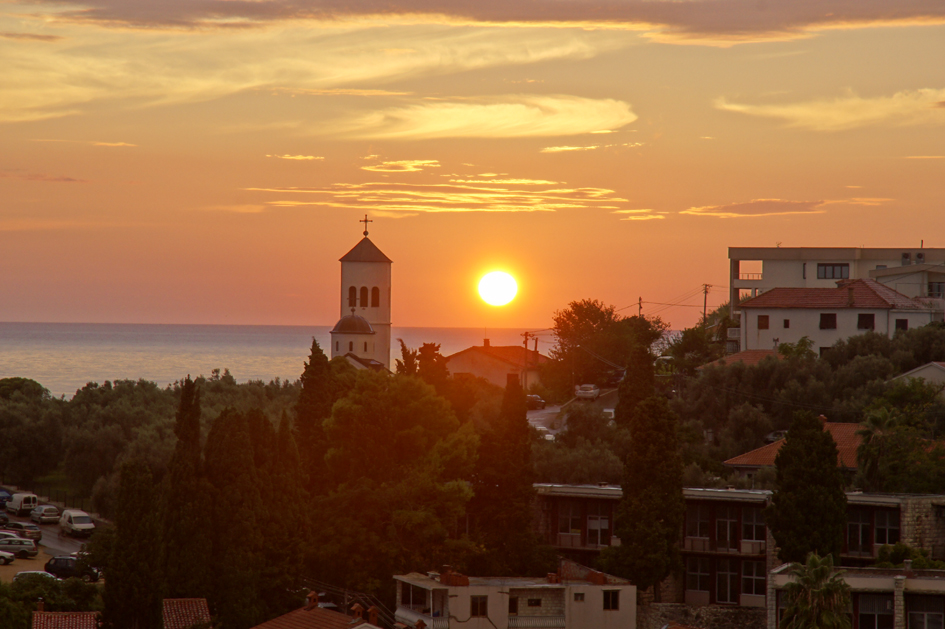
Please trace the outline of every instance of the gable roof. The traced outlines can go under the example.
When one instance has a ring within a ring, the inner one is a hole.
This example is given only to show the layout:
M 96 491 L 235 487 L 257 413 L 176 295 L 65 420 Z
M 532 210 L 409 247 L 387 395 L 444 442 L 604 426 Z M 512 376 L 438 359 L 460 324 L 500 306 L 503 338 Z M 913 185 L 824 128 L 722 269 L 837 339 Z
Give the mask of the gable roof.
M 524 368 L 527 366 L 532 368 L 539 364 L 547 363 L 550 359 L 534 350 L 528 350 L 522 346 L 473 346 L 471 347 L 446 357 L 447 361 L 459 356 L 470 352 L 483 354 L 519 368 Z
M 838 466 L 843 468 L 857 470 L 857 462 L 856 451 L 863 439 L 855 433 L 861 426 L 855 423 L 836 423 L 826 422 L 823 427 L 830 433 L 837 445 L 838 453 Z M 777 453 L 786 440 L 781 439 L 772 443 L 724 461 L 724 465 L 731 467 L 757 468 L 774 466 Z
M 932 362 L 926 363 L 909 371 L 894 377 L 893 380 L 912 377 L 919 372 L 930 368 L 934 371 L 938 371 L 945 372 L 945 362 L 934 361 Z
M 342 262 L 372 262 L 393 263 L 385 254 L 383 254 L 380 250 L 366 235 L 360 242 L 339 260 Z
M 210 622 L 211 618 L 206 599 L 202 598 L 183 598 L 179 599 L 163 599 L 163 629 L 189 629 L 197 624 Z
M 305 606 L 256 626 L 251 629 L 356 629 L 361 627 L 374 628 L 371 624 L 358 617 L 351 617 L 339 612 L 315 606 Z
M 824 309 L 887 309 L 910 310 L 928 310 L 925 305 L 902 294 L 872 279 L 860 279 L 850 281 L 838 282 L 837 288 L 773 288 L 741 303 L 739 308 L 801 308 Z
M 34 611 L 32 615 L 32 629 L 99 629 L 99 612 L 56 612 Z
M 772 356 L 778 359 L 782 359 L 782 356 L 772 349 L 751 349 L 724 356 L 721 358 L 698 367 L 697 369 L 701 369 L 709 366 L 719 366 L 730 365 L 739 362 L 743 363 L 747 366 L 752 366 L 757 364 L 767 357 Z

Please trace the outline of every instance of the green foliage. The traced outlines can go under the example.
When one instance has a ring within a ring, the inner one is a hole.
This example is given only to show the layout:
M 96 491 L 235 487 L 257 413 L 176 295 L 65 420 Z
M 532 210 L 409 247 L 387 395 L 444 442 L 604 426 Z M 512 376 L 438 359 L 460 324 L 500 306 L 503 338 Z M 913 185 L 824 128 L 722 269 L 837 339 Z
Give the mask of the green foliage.
M 805 563 L 793 563 L 788 573 L 794 579 L 784 587 L 786 608 L 780 624 L 780 629 L 850 629 L 851 621 L 848 612 L 851 603 L 850 586 L 843 580 L 842 571 L 835 572 L 833 556 L 829 554 L 822 557 L 812 551 L 807 555 Z
M 620 483 L 623 475 L 623 463 L 610 444 L 601 441 L 591 442 L 579 436 L 575 441 L 568 444 L 547 441 L 542 439 L 533 443 L 531 456 L 536 482 L 571 484 L 596 484 L 602 482 L 615 485 Z
M 629 425 L 639 404 L 655 394 L 655 378 L 653 362 L 653 358 L 646 346 L 638 345 L 630 350 L 628 357 L 626 373 L 618 388 L 618 402 L 615 408 L 615 421 L 617 425 L 625 427 Z
M 325 420 L 330 416 L 332 407 L 339 396 L 339 387 L 327 357 L 313 337 L 309 360 L 304 363 L 304 369 L 300 379 L 301 389 L 295 411 L 295 425 L 296 437 L 301 457 L 301 464 L 307 479 L 307 486 L 310 492 L 317 493 L 323 488 L 327 478 L 327 471 L 324 460 L 328 447 L 323 425 Z
M 401 349 L 402 359 L 395 359 L 396 369 L 396 373 L 400 375 L 414 376 L 418 374 L 418 350 L 409 349 L 402 339 L 398 339 Z
M 445 395 L 447 388 L 449 375 L 446 358 L 441 355 L 439 351 L 440 345 L 435 343 L 423 343 L 418 351 L 418 375 L 428 384 L 432 385 L 439 395 Z
M 37 601 L 42 598 L 45 610 L 61 612 L 71 611 L 92 612 L 101 611 L 102 605 L 99 586 L 87 584 L 76 578 L 61 581 L 41 575 L 25 575 L 10 584 L 0 583 L 0 626 L 4 629 L 31 629 L 31 613 L 36 610 Z
M 876 567 L 883 568 L 903 568 L 905 560 L 912 560 L 912 569 L 921 570 L 928 569 L 945 570 L 945 561 L 931 560 L 929 550 L 913 548 L 902 542 L 898 542 L 894 545 L 882 545 L 877 554 Z
M 801 561 L 811 552 L 823 555 L 839 555 L 843 541 L 843 533 L 846 522 L 846 501 L 843 478 L 837 463 L 837 448 L 829 432 L 825 431 L 820 420 L 811 413 L 798 412 L 776 457 L 777 487 L 765 512 L 765 520 L 778 545 L 780 558 L 784 561 Z
M 791 358 L 801 360 L 814 360 L 817 356 L 813 349 L 813 342 L 808 336 L 802 336 L 797 342 L 793 343 L 786 342 L 778 344 L 777 350 L 780 355 L 790 359 Z
M 28 400 L 42 400 L 49 399 L 50 395 L 48 390 L 39 383 L 30 379 L 19 377 L 12 377 L 8 378 L 0 378 L 0 400 L 11 400 L 15 396 L 19 396 Z
M 674 338 L 667 349 L 666 354 L 672 357 L 677 372 L 692 376 L 696 372 L 697 367 L 720 358 L 724 355 L 725 346 L 724 341 L 719 341 L 706 329 L 700 326 L 683 330 L 681 334 Z
M 617 508 L 614 532 L 622 541 L 621 546 L 606 548 L 599 559 L 605 572 L 628 578 L 642 590 L 656 585 L 680 565 L 678 541 L 685 514 L 685 509 L 682 491 L 682 462 L 678 450 L 676 427 L 678 420 L 663 397 L 651 397 L 638 405 L 630 425 L 630 447 L 624 463 L 623 496 Z

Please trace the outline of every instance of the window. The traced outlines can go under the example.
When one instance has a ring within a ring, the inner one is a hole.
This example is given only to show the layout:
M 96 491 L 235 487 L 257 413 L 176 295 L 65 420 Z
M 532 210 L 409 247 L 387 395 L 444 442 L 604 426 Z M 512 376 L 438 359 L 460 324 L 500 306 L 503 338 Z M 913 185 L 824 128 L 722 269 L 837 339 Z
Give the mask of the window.
M 380 307 L 380 292 L 378 287 L 373 287 L 371 291 L 371 307 Z
M 806 281 L 806 268 L 807 264 L 806 262 L 802 264 L 802 279 L 805 279 Z
M 736 509 L 733 507 L 718 507 L 716 511 L 716 536 L 717 548 L 720 550 L 732 550 L 736 549 L 737 539 L 737 522 Z
M 899 515 L 896 511 L 890 510 L 880 510 L 875 512 L 875 543 L 893 545 L 900 541 L 899 524 Z
M 509 597 L 509 616 L 513 616 L 518 614 L 518 597 Z
M 609 505 L 598 502 L 588 504 L 587 529 L 587 546 L 610 546 L 609 510 Z
M 349 343 L 349 351 L 353 351 L 353 341 L 352 341 L 350 342 Z
M 366 342 L 364 342 L 364 352 L 367 352 L 368 350 L 368 343 Z
M 769 315 L 758 315 L 758 330 L 764 330 L 769 329 Z
M 941 298 L 945 297 L 945 282 L 928 282 L 928 296 L 935 298 Z
M 530 598 L 527 603 L 528 607 L 541 607 L 542 603 L 542 599 L 538 598 Z
M 893 629 L 894 625 L 893 606 L 893 595 L 872 595 L 862 594 L 857 597 L 857 606 L 859 621 L 858 625 L 859 629 Z
M 763 520 L 762 509 L 757 507 L 745 507 L 743 510 L 742 539 L 752 541 L 766 541 L 766 536 L 765 525 Z
M 709 538 L 709 519 L 707 507 L 699 504 L 691 504 L 687 505 L 686 524 L 686 536 L 690 537 Z
M 871 520 L 869 511 L 862 509 L 854 509 L 849 511 L 848 519 L 847 538 L 848 553 L 852 555 L 872 555 L 872 550 L 870 540 L 870 526 Z
M 581 592 L 575 592 L 574 595 L 574 602 L 584 602 L 585 598 L 585 593 Z
M 824 330 L 827 329 L 837 329 L 837 317 L 836 313 L 820 313 L 820 329 Z
M 708 592 L 710 589 L 710 582 L 709 563 L 707 558 L 699 557 L 689 557 L 687 560 L 686 589 L 694 591 L 701 591 Z
M 817 268 L 817 273 L 818 279 L 849 279 L 849 263 L 818 263 Z
M 790 327 L 790 320 L 788 319 L 784 319 L 783 322 L 783 328 L 785 329 L 789 329 Z
M 361 287 L 360 292 L 360 306 L 363 308 L 368 306 L 368 291 L 367 287 Z
M 603 593 L 604 597 L 603 606 L 603 610 L 619 610 L 619 598 L 620 590 L 604 590 Z
M 738 574 L 736 570 L 736 561 L 729 559 L 719 559 L 716 574 L 716 594 L 717 602 L 722 603 L 738 603 Z
M 339 347 L 340 343 L 337 341 L 336 340 L 335 347 L 335 351 L 337 352 L 339 351 Z
M 487 607 L 488 596 L 482 595 L 471 596 L 471 608 L 470 617 L 486 617 L 488 614 L 488 605 Z
M 580 506 L 578 502 L 571 500 L 567 500 L 559 502 L 559 526 L 558 531 L 562 534 L 581 534 L 581 523 Z
M 895 319 L 895 331 L 908 331 L 908 319 Z
M 742 594 L 766 596 L 766 585 L 765 562 L 761 561 L 742 561 Z
M 860 313 L 862 314 L 858 314 L 857 329 L 862 330 L 875 330 L 875 314 L 864 314 Z
M 357 291 L 355 287 L 351 285 L 348 292 L 348 307 L 352 308 L 357 306 Z
M 906 594 L 906 606 L 908 622 L 907 629 L 942 629 L 945 624 L 945 609 L 943 609 L 943 597 L 939 596 L 917 595 L 910 595 Z

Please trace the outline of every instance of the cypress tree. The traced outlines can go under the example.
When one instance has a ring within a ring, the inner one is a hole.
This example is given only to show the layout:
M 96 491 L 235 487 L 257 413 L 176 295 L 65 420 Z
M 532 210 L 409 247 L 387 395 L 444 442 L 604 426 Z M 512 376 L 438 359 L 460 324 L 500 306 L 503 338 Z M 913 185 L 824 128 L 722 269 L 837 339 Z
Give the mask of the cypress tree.
M 130 461 L 122 465 L 120 472 L 120 482 L 115 519 L 116 539 L 108 565 L 104 589 L 104 625 L 109 629 L 156 629 L 161 626 L 161 602 L 159 589 L 155 585 L 159 565 L 155 550 L 158 544 L 158 523 L 154 516 L 153 509 L 157 494 L 150 471 L 142 462 Z
M 776 473 L 776 487 L 771 503 L 765 512 L 765 520 L 777 543 L 781 561 L 803 563 L 811 551 L 823 556 L 831 554 L 838 558 L 843 542 L 843 532 L 846 522 L 846 498 L 842 473 L 838 467 L 838 454 L 836 445 L 830 433 L 824 429 L 822 422 L 810 412 L 799 411 L 795 414 L 786 438 L 775 459 Z
M 180 405 L 177 412 L 174 430 L 178 439 L 169 465 L 163 497 L 161 532 L 162 539 L 164 591 L 167 597 L 205 597 L 211 568 L 209 542 L 211 522 L 207 516 L 210 493 L 203 478 L 200 438 L 200 395 L 195 383 L 188 376 L 182 384 Z
M 614 532 L 621 540 L 621 545 L 605 549 L 601 556 L 601 564 L 607 572 L 630 579 L 641 591 L 657 585 L 680 565 L 678 541 L 685 514 L 685 506 L 682 491 L 682 461 L 678 451 L 677 418 L 663 397 L 650 397 L 637 405 L 630 424 L 630 445 L 624 465 L 623 496 L 617 507 Z M 654 593 L 659 602 L 659 587 Z
M 655 394 L 655 379 L 653 358 L 648 349 L 642 345 L 635 345 L 631 351 L 625 374 L 618 387 L 618 402 L 614 410 L 614 418 L 617 425 L 626 427 L 631 424 L 635 410 L 640 403 Z
M 327 473 L 324 458 L 328 448 L 323 427 L 324 420 L 330 416 L 336 393 L 336 388 L 328 359 L 315 339 L 313 338 L 310 356 L 301 375 L 301 387 L 300 396 L 296 406 L 296 417 L 295 421 L 296 437 L 303 470 L 307 478 L 307 485 L 311 493 L 324 493 L 323 489 Z

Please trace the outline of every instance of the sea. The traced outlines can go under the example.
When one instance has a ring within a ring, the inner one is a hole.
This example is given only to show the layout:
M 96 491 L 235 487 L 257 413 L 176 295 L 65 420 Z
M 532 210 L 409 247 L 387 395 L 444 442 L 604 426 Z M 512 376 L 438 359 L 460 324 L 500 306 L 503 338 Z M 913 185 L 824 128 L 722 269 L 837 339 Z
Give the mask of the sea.
M 328 355 L 330 346 L 330 326 L 214 325 L 59 323 L 0 323 L 0 378 L 25 377 L 39 382 L 55 396 L 69 399 L 89 382 L 146 379 L 163 387 L 187 376 L 210 376 L 213 369 L 227 369 L 238 382 L 279 379 L 293 381 L 300 377 L 314 338 Z M 414 349 L 427 342 L 439 343 L 441 355 L 447 356 L 474 345 L 483 345 L 483 338 L 489 338 L 492 345 L 522 345 L 524 329 L 396 327 L 392 328 L 391 366 L 400 355 L 399 338 Z

